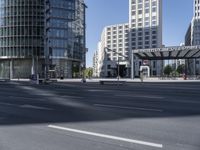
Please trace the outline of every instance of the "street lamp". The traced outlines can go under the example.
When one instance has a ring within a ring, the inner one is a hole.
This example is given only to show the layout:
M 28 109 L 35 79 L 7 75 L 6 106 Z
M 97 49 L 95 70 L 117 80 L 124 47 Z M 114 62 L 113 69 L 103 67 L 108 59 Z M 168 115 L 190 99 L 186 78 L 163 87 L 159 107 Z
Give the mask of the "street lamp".
M 118 59 L 117 64 L 118 64 L 117 68 L 118 72 L 117 75 L 118 73 L 117 78 L 118 82 L 119 81 L 119 77 L 120 73 L 119 75 L 120 68 L 119 63 L 119 56 L 121 56 L 125 58 L 127 58 L 127 57 L 118 52 L 116 52 L 116 51 L 111 49 L 107 47 L 103 48 L 105 49 L 105 52 L 107 52 L 106 49 L 111 51 L 117 54 L 118 54 Z

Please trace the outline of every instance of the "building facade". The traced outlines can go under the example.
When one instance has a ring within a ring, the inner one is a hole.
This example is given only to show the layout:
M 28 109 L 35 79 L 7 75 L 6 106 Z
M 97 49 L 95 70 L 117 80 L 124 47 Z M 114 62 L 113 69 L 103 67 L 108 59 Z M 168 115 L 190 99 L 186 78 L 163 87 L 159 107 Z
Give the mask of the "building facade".
M 48 76 L 57 77 L 72 77 L 74 72 L 79 72 L 81 64 L 85 64 L 85 5 L 83 0 L 62 0 L 58 1 L 54 0 L 0 0 L 0 78 L 29 78 L 30 75 L 38 74 L 42 77 Z
M 137 49 L 141 49 L 156 48 L 162 47 L 162 0 L 129 0 L 129 20 L 130 36 L 129 40 L 130 46 L 130 51 Z M 134 76 L 139 76 L 140 74 L 140 66 L 144 64 L 149 66 L 150 68 L 150 72 L 151 76 L 161 76 L 162 74 L 163 65 L 163 61 L 154 61 L 140 60 L 136 57 L 134 55 L 134 64 L 133 62 L 134 68 Z
M 36 56 L 40 57 L 44 56 L 44 15 L 44 10 L 45 6 L 43 1 L 35 1 L 15 0 L 17 1 L 9 0 L 0 0 L 0 78 L 5 78 L 29 77 L 29 76 L 33 70 L 33 63 L 32 57 L 35 61 Z M 38 63 L 43 63 L 40 59 Z
M 130 24 L 127 23 L 123 24 L 119 24 L 108 26 L 104 28 L 102 33 L 100 43 L 98 47 L 98 51 L 99 57 L 98 55 L 99 61 L 98 59 L 99 69 L 99 75 L 97 76 L 104 77 L 117 77 L 119 72 L 119 76 L 122 77 L 129 77 L 130 75 L 129 71 L 130 73 L 129 50 L 129 25 Z M 119 70 L 118 69 L 119 66 Z
M 99 77 L 98 68 L 98 51 L 96 51 L 93 57 L 93 77 Z
M 198 0 L 194 0 L 194 15 L 187 31 L 185 37 L 185 45 L 188 46 L 200 45 L 200 1 Z M 187 69 L 187 73 L 190 75 L 200 75 L 200 59 L 191 59 L 186 61 Z
M 100 72 L 99 70 L 100 77 L 115 77 L 119 73 L 120 77 L 131 77 L 131 54 L 132 50 L 152 48 L 158 48 L 162 47 L 162 0 L 129 0 L 129 23 L 113 25 L 105 27 L 102 33 L 100 43 L 101 41 L 101 47 L 99 52 L 100 56 L 99 55 Z M 141 60 L 134 56 L 134 77 L 140 77 L 140 66 L 144 65 L 148 65 L 150 68 L 150 72 L 151 76 L 161 76 L 163 68 L 163 61 L 153 61 Z M 105 51 L 105 47 L 108 47 L 107 51 Z M 118 70 L 118 63 L 119 64 L 119 72 Z
M 184 59 L 176 59 L 172 60 L 172 67 L 175 71 L 180 65 L 185 65 L 186 60 Z M 180 46 L 185 46 L 185 43 L 181 43 Z

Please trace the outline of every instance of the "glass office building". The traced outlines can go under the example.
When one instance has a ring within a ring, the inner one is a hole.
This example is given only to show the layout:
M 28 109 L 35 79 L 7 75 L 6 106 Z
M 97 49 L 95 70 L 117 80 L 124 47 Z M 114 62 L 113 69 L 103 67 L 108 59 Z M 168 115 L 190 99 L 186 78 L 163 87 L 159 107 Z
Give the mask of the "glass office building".
M 46 76 L 61 77 L 71 77 L 80 75 L 81 65 L 84 67 L 85 63 L 85 5 L 83 0 L 8 0 L 0 0 L 0 78 L 27 78 L 31 75 L 38 74 L 42 77 Z
M 47 33 L 47 47 L 49 59 L 50 66 L 50 70 L 56 70 L 57 74 L 57 77 L 77 77 L 80 69 L 80 60 L 82 60 L 82 64 L 84 62 L 85 44 L 85 6 L 83 0 L 59 0 L 59 4 L 57 0 L 48 0 L 47 3 L 47 19 L 46 23 L 47 23 L 46 29 Z
M 43 40 L 44 30 L 44 3 L 40 0 L 0 0 L 0 78 L 15 78 L 20 77 L 24 78 L 29 76 L 31 74 L 32 60 L 34 56 L 44 56 L 44 44 Z

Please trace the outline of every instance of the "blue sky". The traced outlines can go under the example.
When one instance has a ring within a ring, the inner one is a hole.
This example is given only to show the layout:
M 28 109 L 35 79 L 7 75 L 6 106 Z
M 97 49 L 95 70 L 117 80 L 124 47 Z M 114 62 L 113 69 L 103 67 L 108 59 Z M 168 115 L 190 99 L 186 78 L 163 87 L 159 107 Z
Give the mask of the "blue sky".
M 92 60 L 94 53 L 97 48 L 97 44 L 100 39 L 100 36 L 102 31 L 105 26 L 114 24 L 123 23 L 127 23 L 128 21 L 128 6 L 129 0 L 85 0 L 85 2 L 88 7 L 86 16 L 87 20 L 86 19 L 87 27 L 87 46 L 89 50 L 87 54 L 87 67 L 91 67 L 92 65 Z M 163 0 L 163 44 L 167 46 L 173 46 L 180 45 L 180 43 L 184 42 L 184 37 L 189 25 L 193 15 L 193 0 Z

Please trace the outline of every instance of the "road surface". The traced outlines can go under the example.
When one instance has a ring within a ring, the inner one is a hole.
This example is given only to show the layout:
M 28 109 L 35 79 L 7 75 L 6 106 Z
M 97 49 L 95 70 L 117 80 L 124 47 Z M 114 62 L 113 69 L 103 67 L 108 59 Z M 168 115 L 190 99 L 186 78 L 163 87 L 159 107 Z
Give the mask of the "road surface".
M 34 85 L 27 83 L 19 82 L 0 82 L 0 150 L 158 150 L 200 150 L 200 83 L 128 83 L 125 85 L 100 85 L 97 83 L 57 83 L 49 85 Z

